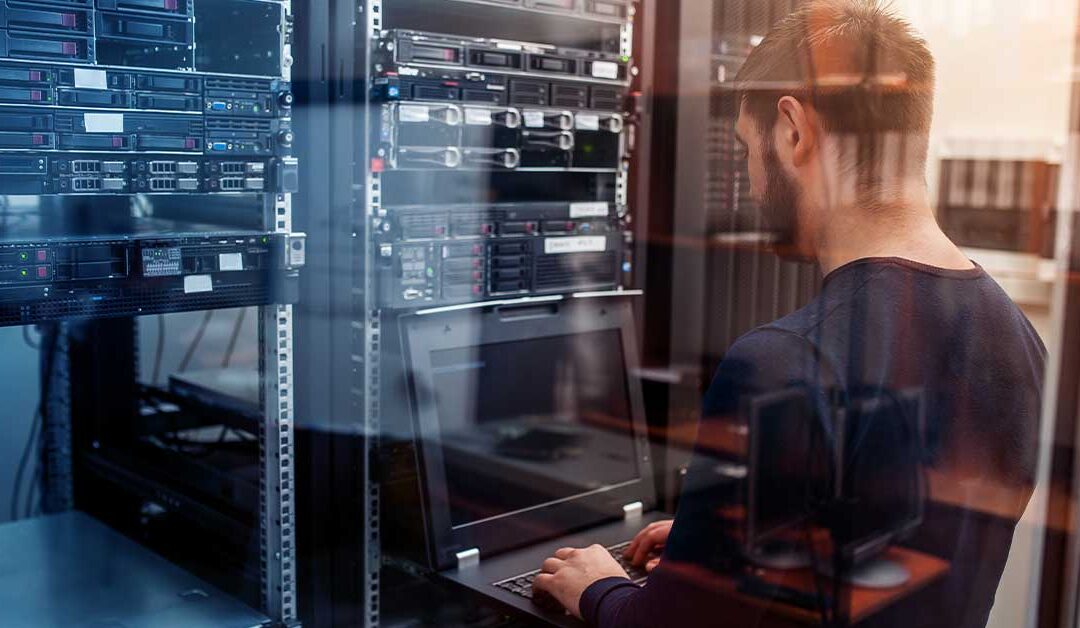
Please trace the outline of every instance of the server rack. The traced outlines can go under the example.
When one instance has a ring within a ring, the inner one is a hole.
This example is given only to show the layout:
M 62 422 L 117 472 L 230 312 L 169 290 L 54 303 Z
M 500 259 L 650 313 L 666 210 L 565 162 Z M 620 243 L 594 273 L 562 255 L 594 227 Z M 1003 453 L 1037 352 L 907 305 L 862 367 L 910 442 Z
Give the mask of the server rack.
M 290 0 L 82 0 L 37 2 L 12 0 L 0 6 L 0 192 L 5 195 L 3 231 L 0 235 L 0 325 L 38 325 L 42 332 L 40 482 L 42 517 L 0 527 L 16 582 L 26 570 L 86 591 L 66 591 L 58 584 L 20 599 L 14 586 L 4 607 L 13 623 L 111 620 L 128 613 L 181 613 L 161 618 L 191 625 L 297 625 L 293 499 L 293 309 L 305 252 L 305 235 L 292 230 L 292 197 L 298 178 L 291 126 L 292 7 Z M 254 397 L 229 410 L 204 399 L 187 399 L 140 380 L 139 316 L 226 308 L 256 308 L 258 379 Z M 243 472 L 221 467 L 176 448 L 143 449 L 167 420 L 183 420 L 185 429 L 219 425 L 241 431 L 255 437 L 244 448 Z M 36 198 L 36 211 L 17 212 L 14 225 L 7 217 L 19 198 Z M 55 551 L 72 556 L 69 565 L 48 558 Z M 95 570 L 111 570 L 128 578 L 103 578 Z
M 579 298 L 633 299 L 639 307 L 644 277 L 640 272 L 649 193 L 631 177 L 635 155 L 648 146 L 650 115 L 634 35 L 653 12 L 652 3 L 633 0 L 370 0 L 304 5 L 297 18 L 301 55 L 297 65 L 298 123 L 303 161 L 322 165 L 305 170 L 298 217 L 309 238 L 309 263 L 299 323 L 300 456 L 302 585 L 304 597 L 317 596 L 304 620 L 312 625 L 378 625 L 395 575 L 418 568 L 384 554 L 385 491 L 410 474 L 407 397 L 399 387 L 404 371 L 399 344 L 399 317 Z M 314 366 L 331 364 L 324 378 Z

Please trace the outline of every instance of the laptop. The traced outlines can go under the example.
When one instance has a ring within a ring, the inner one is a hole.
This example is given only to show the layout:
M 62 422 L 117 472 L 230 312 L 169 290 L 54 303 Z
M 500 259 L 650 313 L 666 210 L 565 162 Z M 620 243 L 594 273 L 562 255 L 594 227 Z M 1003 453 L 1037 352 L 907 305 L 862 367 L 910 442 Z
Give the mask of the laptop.
M 643 526 L 666 516 L 654 511 L 657 502 L 640 385 L 630 374 L 639 366 L 631 307 L 624 298 L 581 298 L 550 302 L 406 316 L 402 328 L 416 434 L 427 556 L 441 576 L 519 612 L 562 626 L 580 625 L 577 620 L 532 597 L 531 582 L 543 560 L 562 547 L 602 544 L 620 561 L 622 549 Z M 645 573 L 632 569 L 631 578 L 643 583 Z

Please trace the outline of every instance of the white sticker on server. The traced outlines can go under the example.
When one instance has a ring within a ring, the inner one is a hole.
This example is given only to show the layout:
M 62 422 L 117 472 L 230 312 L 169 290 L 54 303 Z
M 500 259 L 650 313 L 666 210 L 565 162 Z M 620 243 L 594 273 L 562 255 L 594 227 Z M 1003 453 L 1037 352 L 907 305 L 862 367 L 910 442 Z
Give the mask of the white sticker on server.
M 611 79 L 618 79 L 618 64 L 612 62 L 598 61 L 594 61 L 592 64 L 592 76 L 596 78 Z
M 543 128 L 545 125 L 544 113 L 540 111 L 535 111 L 525 110 L 523 114 L 525 126 L 529 128 Z
M 74 84 L 76 88 L 99 89 L 106 89 L 108 88 L 106 71 L 100 70 L 78 68 L 74 68 Z
M 400 105 L 399 110 L 399 121 L 404 122 L 421 123 L 430 121 L 430 113 L 428 107 L 420 105 Z
M 465 121 L 467 125 L 475 125 L 488 126 L 492 125 L 492 115 L 490 110 L 481 109 L 465 108 Z
M 591 114 L 579 113 L 575 118 L 575 128 L 579 130 L 592 131 L 598 131 L 600 127 L 600 117 L 596 114 Z
M 191 275 L 184 277 L 184 290 L 185 294 L 208 292 L 212 292 L 213 288 L 211 275 Z
M 570 218 L 596 217 L 607 217 L 609 204 L 605 202 L 579 202 L 570 204 Z
M 602 236 L 583 236 L 579 237 L 570 237 L 550 238 L 546 239 L 544 244 L 545 254 L 559 254 L 583 252 L 602 252 L 606 250 L 607 239 Z
M 102 113 L 84 113 L 84 126 L 87 133 L 120 133 L 124 132 L 124 114 Z
M 243 257 L 241 253 L 223 253 L 219 255 L 219 271 L 240 271 L 244 269 L 243 261 Z

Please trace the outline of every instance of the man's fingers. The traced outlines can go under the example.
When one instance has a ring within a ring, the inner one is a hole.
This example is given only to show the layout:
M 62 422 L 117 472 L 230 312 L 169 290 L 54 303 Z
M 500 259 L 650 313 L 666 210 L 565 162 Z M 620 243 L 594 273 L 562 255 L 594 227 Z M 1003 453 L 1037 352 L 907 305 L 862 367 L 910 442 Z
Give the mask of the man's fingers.
M 628 558 L 633 556 L 637 550 L 638 546 L 644 541 L 650 532 L 658 526 L 659 522 L 655 522 L 650 524 L 637 533 L 629 545 L 624 551 L 624 556 Z
M 552 557 L 545 560 L 542 564 L 541 569 L 544 573 L 553 574 L 559 570 L 564 564 L 563 559 Z
M 542 573 L 536 575 L 533 581 L 533 588 L 550 594 L 553 590 L 553 585 L 554 575 L 547 573 Z
M 557 550 L 554 554 L 555 557 L 560 559 L 565 560 L 571 557 L 577 550 L 575 548 L 565 547 Z
M 651 559 L 647 562 L 645 567 L 646 573 L 650 573 L 656 568 L 660 561 L 660 557 Z
M 662 544 L 663 540 L 663 531 L 660 527 L 649 530 L 642 541 L 637 547 L 631 560 L 633 565 L 642 565 L 647 559 L 651 551 L 656 547 Z

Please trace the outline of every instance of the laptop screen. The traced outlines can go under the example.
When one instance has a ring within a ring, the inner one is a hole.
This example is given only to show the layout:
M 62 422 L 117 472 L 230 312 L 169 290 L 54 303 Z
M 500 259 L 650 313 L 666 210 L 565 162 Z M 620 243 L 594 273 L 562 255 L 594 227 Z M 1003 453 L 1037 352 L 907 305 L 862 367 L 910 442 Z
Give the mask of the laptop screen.
M 550 336 L 432 351 L 431 358 L 435 404 L 441 437 L 451 524 L 456 529 L 638 482 L 640 478 L 624 352 L 619 330 L 612 329 L 566 335 Z

